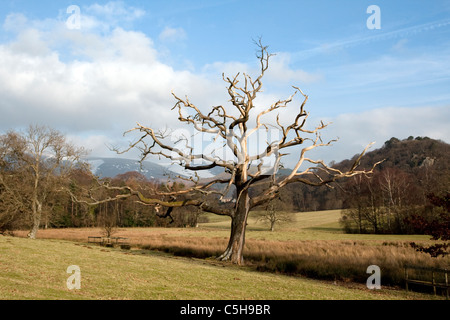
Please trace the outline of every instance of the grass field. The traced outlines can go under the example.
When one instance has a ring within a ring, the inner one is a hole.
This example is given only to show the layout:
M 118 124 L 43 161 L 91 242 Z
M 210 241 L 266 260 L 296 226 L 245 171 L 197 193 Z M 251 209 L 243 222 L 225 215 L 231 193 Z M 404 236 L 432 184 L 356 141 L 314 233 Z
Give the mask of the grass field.
M 230 221 L 219 216 L 209 216 L 209 223 L 203 223 L 197 228 L 140 228 L 118 229 L 114 236 L 128 237 L 133 249 L 106 248 L 87 243 L 87 237 L 100 235 L 101 229 L 76 229 L 42 230 L 37 234 L 40 239 L 33 241 L 23 238 L 26 232 L 16 232 L 17 237 L 0 237 L 0 299 L 227 299 L 306 299 L 322 300 L 367 299 L 435 299 L 434 295 L 406 292 L 397 286 L 384 285 L 397 281 L 401 282 L 403 273 L 402 264 L 409 263 L 423 266 L 448 267 L 448 259 L 434 259 L 416 252 L 407 245 L 408 241 L 428 242 L 429 236 L 369 235 L 349 235 L 342 232 L 338 223 L 339 211 L 296 213 L 293 222 L 278 226 L 274 232 L 268 231 L 268 227 L 256 221 L 255 216 L 250 216 L 244 257 L 248 263 L 245 267 L 238 267 L 212 259 L 226 247 Z M 373 264 L 379 265 L 382 271 L 382 290 L 369 290 L 365 285 L 367 267 Z M 67 290 L 66 281 L 69 276 L 65 271 L 69 265 L 77 265 L 81 268 L 82 286 L 80 290 Z
M 15 237 L 0 237 L 0 299 L 161 299 L 225 299 L 269 299 L 273 300 L 312 299 L 429 299 L 431 296 L 412 293 L 408 294 L 402 290 L 392 290 L 388 289 L 372 291 L 362 286 L 349 287 L 334 285 L 332 283 L 268 273 L 256 272 L 247 268 L 240 268 L 208 260 L 194 259 L 175 257 L 165 254 L 149 251 L 134 250 L 129 252 L 111 248 L 105 248 L 60 240 L 31 240 Z M 68 290 L 66 283 L 69 274 L 65 272 L 70 265 L 79 265 L 81 273 L 81 290 Z

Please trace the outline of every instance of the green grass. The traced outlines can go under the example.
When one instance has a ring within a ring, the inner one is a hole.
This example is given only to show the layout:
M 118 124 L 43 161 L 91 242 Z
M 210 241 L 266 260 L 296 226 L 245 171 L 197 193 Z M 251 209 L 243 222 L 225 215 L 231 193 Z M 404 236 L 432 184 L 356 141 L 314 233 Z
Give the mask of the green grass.
M 341 215 L 341 210 L 326 210 L 328 211 L 308 212 L 301 212 L 293 213 L 293 222 L 277 224 L 274 232 L 271 232 L 266 224 L 257 221 L 258 212 L 251 212 L 248 221 L 246 237 L 248 239 L 277 240 L 281 241 L 298 240 L 350 240 L 363 241 L 367 240 L 390 241 L 428 241 L 431 236 L 423 235 L 395 235 L 373 234 L 345 234 L 339 223 Z M 228 237 L 231 223 L 230 218 L 211 214 L 207 214 L 209 223 L 201 223 L 199 229 L 182 233 L 186 236 L 200 236 L 223 237 Z
M 429 262 L 424 255 L 403 246 L 410 241 L 429 241 L 429 236 L 419 235 L 371 235 L 345 234 L 339 224 L 340 210 L 295 213 L 292 222 L 277 225 L 274 232 L 269 231 L 267 225 L 257 221 L 258 212 L 252 212 L 249 218 L 246 238 L 253 251 L 244 251 L 244 256 L 252 254 L 256 266 L 237 267 L 210 259 L 193 259 L 189 246 L 203 246 L 205 251 L 224 250 L 230 231 L 230 218 L 210 215 L 207 223 L 201 223 L 198 228 L 133 228 L 119 229 L 116 235 L 128 237 L 134 245 L 132 251 L 123 251 L 86 244 L 87 236 L 101 234 L 99 229 L 75 229 L 41 230 L 38 234 L 39 240 L 33 241 L 17 237 L 0 237 L 0 299 L 232 299 L 411 299 L 435 299 L 433 295 L 408 294 L 403 290 L 393 290 L 386 286 L 380 291 L 369 291 L 364 284 L 368 276 L 364 270 L 377 258 L 376 263 L 383 267 L 383 283 L 388 283 L 385 276 L 397 277 L 394 272 L 401 272 L 402 261 L 414 262 L 423 265 Z M 66 283 L 68 276 L 66 270 L 69 265 L 79 265 L 82 273 L 82 290 L 67 290 Z M 151 243 L 160 239 L 163 245 L 172 246 L 171 252 L 187 252 L 188 258 L 144 249 L 146 243 Z M 314 278 L 333 279 L 330 275 L 337 273 L 344 275 L 338 279 L 338 284 L 304 278 L 300 274 L 312 274 L 323 274 Z M 297 276 L 286 276 L 274 272 L 283 272 L 284 262 L 298 268 Z M 342 283 L 351 277 L 361 279 L 353 283 Z M 27 232 L 15 232 L 21 237 Z M 439 264 L 446 263 L 444 258 Z
M 304 278 L 257 272 L 245 267 L 238 267 L 210 260 L 182 258 L 154 252 L 138 250 L 126 251 L 59 240 L 31 240 L 22 238 L 0 236 L 0 299 L 37 299 L 84 299 L 138 299 L 155 300 L 174 299 L 178 300 L 191 299 L 224 299 L 259 299 L 302 300 L 387 299 L 430 299 L 434 296 L 387 289 L 372 291 L 362 286 L 356 286 L 352 288 Z M 70 276 L 66 271 L 69 265 L 78 265 L 81 270 L 81 290 L 69 290 L 66 285 L 66 280 Z

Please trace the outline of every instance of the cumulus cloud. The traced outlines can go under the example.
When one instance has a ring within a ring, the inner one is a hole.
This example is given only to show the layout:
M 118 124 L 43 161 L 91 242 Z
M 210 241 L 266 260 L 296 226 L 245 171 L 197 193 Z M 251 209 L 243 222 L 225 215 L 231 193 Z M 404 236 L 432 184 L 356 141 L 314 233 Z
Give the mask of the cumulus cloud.
M 328 140 L 339 138 L 339 140 L 330 147 L 318 149 L 313 153 L 316 158 L 320 158 L 327 162 L 334 160 L 339 161 L 350 158 L 354 155 L 359 153 L 370 143 L 375 142 L 371 149 L 379 148 L 383 146 L 384 142 L 393 137 L 404 139 L 410 136 L 427 136 L 431 138 L 447 141 L 450 134 L 450 130 L 448 126 L 448 119 L 450 119 L 450 106 L 438 107 L 431 106 L 427 107 L 408 108 L 404 107 L 391 107 L 379 108 L 358 113 L 345 113 L 332 118 L 322 119 L 326 122 L 332 122 L 329 126 L 322 131 L 323 139 Z M 318 123 L 319 119 L 311 119 L 310 123 Z
M 121 121 L 146 118 L 150 120 L 157 110 L 165 106 L 170 107 L 172 103 L 171 91 L 177 89 L 196 88 L 189 83 L 201 83 L 202 79 L 188 72 L 178 72 L 156 60 L 148 39 L 132 32 L 118 30 L 105 40 L 104 46 L 116 48 L 106 59 L 106 55 L 94 56 L 92 61 L 80 61 L 62 62 L 56 52 L 38 56 L 32 55 L 28 49 L 19 54 L 15 49 L 20 43 L 0 47 L 0 61 L 4 67 L 0 72 L 0 78 L 3 84 L 1 94 L 15 106 L 14 110 L 9 110 L 9 114 L 18 121 L 22 121 L 33 112 L 40 118 L 66 123 L 70 126 L 89 128 L 93 126 L 106 128 L 112 126 L 114 119 Z M 74 116 L 81 120 L 78 125 L 73 122 Z M 164 121 L 164 111 L 158 121 Z M 3 125 L 10 121 L 2 118 Z M 26 113 L 21 117 L 20 110 Z
M 270 67 L 267 73 L 267 79 L 272 82 L 284 84 L 289 83 L 295 83 L 299 84 L 311 83 L 316 82 L 322 80 L 323 76 L 320 74 L 307 72 L 303 70 L 299 69 L 293 69 L 290 67 L 291 59 L 291 55 L 288 53 L 283 53 L 281 52 L 272 57 L 270 61 Z
M 0 114 L 0 127 L 1 131 L 34 123 L 48 124 L 73 136 L 80 135 L 85 138 L 77 140 L 86 143 L 86 148 L 105 154 L 105 144 L 115 145 L 129 142 L 120 137 L 123 132 L 135 126 L 136 122 L 155 127 L 177 128 L 178 124 L 176 111 L 172 110 L 175 100 L 171 94 L 172 90 L 181 96 L 188 95 L 202 108 L 215 104 L 207 99 L 221 89 L 221 81 L 213 82 L 203 76 L 184 70 L 177 71 L 170 66 L 161 62 L 152 40 L 143 33 L 116 28 L 106 35 L 80 30 L 61 30 L 59 24 L 53 32 L 42 31 L 33 27 L 17 29 L 17 34 L 13 41 L 0 45 L 0 82 L 4 85 L 0 86 Z M 60 51 L 52 46 L 59 40 L 73 45 L 68 47 L 73 59 L 62 59 Z M 27 21 L 25 17 L 16 15 L 15 20 Z M 115 142 L 105 137 L 117 137 Z M 8 25 L 14 17 L 9 17 Z
M 26 29 L 19 33 L 17 40 L 10 45 L 12 52 L 19 53 L 25 52 L 32 56 L 43 56 L 49 53 L 50 51 L 46 43 L 42 38 L 42 34 L 39 30 L 33 29 Z
M 3 29 L 7 31 L 13 32 L 17 32 L 25 28 L 28 24 L 28 20 L 25 15 L 24 15 L 20 13 L 12 13 L 8 15 L 7 16 L 3 24 Z
M 123 1 L 112 1 L 102 5 L 96 3 L 82 8 L 82 15 L 81 28 L 88 28 L 92 29 L 96 28 L 103 31 L 109 30 L 125 24 L 131 26 L 131 23 L 145 16 L 146 12 L 141 9 L 126 5 Z
M 110 2 L 103 6 L 93 5 L 82 9 L 81 30 L 67 30 L 63 18 L 41 21 L 31 21 L 22 14 L 9 14 L 3 24 L 3 29 L 12 34 L 11 40 L 0 45 L 0 130 L 22 127 L 32 123 L 45 124 L 65 132 L 74 141 L 93 151 L 92 155 L 115 156 L 106 146 L 125 146 L 132 137 L 123 138 L 121 133 L 135 126 L 136 122 L 158 128 L 168 128 L 175 130 L 180 127 L 176 110 L 171 110 L 175 102 L 171 91 L 181 97 L 187 95 L 192 103 L 204 110 L 216 105 L 227 105 L 228 97 L 221 74 L 232 77 L 239 72 L 254 75 L 259 74 L 259 65 L 236 61 L 232 62 L 216 62 L 205 66 L 197 74 L 187 68 L 175 69 L 163 60 L 155 42 L 181 39 L 186 36 L 183 29 L 166 28 L 156 40 L 143 33 L 119 27 L 119 19 L 131 21 L 138 19 L 145 13 L 126 6 L 121 2 Z M 334 122 L 324 133 L 324 139 L 340 137 L 340 142 L 317 155 L 327 161 L 345 159 L 360 151 L 373 140 L 381 143 L 393 136 L 401 138 L 411 135 L 426 135 L 436 139 L 449 137 L 446 120 L 450 119 L 448 109 L 430 107 L 421 109 L 399 108 L 378 109 L 360 113 L 344 114 L 328 120 Z M 291 55 L 279 52 L 272 60 L 264 85 L 265 89 L 256 102 L 255 113 L 262 110 L 278 100 L 287 98 L 293 91 L 290 84 L 299 85 L 321 81 L 322 74 L 291 68 Z M 287 112 L 281 112 L 281 119 L 287 121 L 303 99 L 298 96 Z M 313 119 L 309 119 L 308 126 L 319 124 Z M 283 84 L 283 91 L 279 91 L 277 84 Z
M 265 82 L 269 85 L 280 85 L 285 86 L 294 83 L 300 84 L 311 83 L 320 81 L 323 77 L 322 74 L 309 72 L 301 69 L 294 69 L 290 66 L 291 58 L 290 53 L 279 52 L 272 56 L 269 61 L 269 67 L 265 74 Z M 237 61 L 231 61 L 227 62 L 217 62 L 205 65 L 203 71 L 207 73 L 223 73 L 227 76 L 231 77 L 239 73 L 243 74 L 244 73 L 251 75 L 255 79 L 260 74 L 261 70 L 259 62 L 246 63 Z

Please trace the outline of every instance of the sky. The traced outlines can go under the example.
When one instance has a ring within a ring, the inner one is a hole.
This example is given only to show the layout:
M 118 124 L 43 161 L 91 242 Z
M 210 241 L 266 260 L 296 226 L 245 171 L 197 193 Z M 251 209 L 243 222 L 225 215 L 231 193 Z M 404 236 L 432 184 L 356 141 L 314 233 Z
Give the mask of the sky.
M 175 103 L 172 92 L 181 97 L 188 96 L 190 101 L 204 110 L 216 105 L 229 106 L 225 83 L 221 75 L 233 76 L 238 72 L 246 72 L 256 77 L 258 73 L 255 40 L 260 39 L 274 55 L 264 78 L 264 90 L 258 98 L 258 108 L 266 108 L 276 101 L 290 96 L 294 91 L 293 86 L 299 87 L 309 97 L 305 110 L 309 112 L 308 125 L 311 129 L 323 121 L 331 124 L 320 133 L 324 141 L 339 138 L 332 146 L 315 150 L 313 156 L 327 162 L 345 160 L 362 151 L 369 143 L 374 142 L 372 149 L 379 148 L 392 137 L 426 136 L 450 143 L 450 0 L 350 0 L 256 1 L 252 0 L 170 1 L 61 1 L 1 0 L 0 6 L 0 131 L 22 130 L 31 124 L 47 125 L 64 133 L 71 141 L 90 150 L 90 156 L 116 157 L 110 146 L 123 148 L 136 137 L 122 134 L 139 123 L 154 128 L 181 129 L 176 110 L 171 110 Z M 289 108 L 280 111 L 280 118 L 289 120 L 302 102 L 298 94 Z M 284 165 L 291 166 L 298 157 L 298 151 L 293 150 Z M 137 153 L 128 153 L 125 157 L 136 158 Z

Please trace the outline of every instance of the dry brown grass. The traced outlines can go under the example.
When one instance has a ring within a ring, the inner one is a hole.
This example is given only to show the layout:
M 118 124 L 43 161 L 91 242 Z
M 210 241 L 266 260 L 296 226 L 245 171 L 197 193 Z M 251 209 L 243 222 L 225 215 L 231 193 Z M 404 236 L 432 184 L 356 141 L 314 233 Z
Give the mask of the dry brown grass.
M 313 278 L 347 281 L 364 282 L 368 276 L 366 272 L 368 266 L 377 264 L 381 269 L 383 285 L 403 285 L 403 268 L 404 264 L 442 268 L 449 267 L 449 258 L 432 258 L 425 254 L 416 252 L 406 241 L 358 240 L 261 240 L 249 238 L 246 242 L 244 257 L 248 264 L 255 267 L 261 271 L 265 271 L 304 275 Z M 205 236 L 205 230 L 191 229 L 139 228 L 135 229 L 120 229 L 113 235 L 129 238 L 129 243 L 134 247 L 141 249 L 158 250 L 177 255 L 204 258 L 217 256 L 225 249 L 228 239 L 213 233 L 209 236 Z M 39 234 L 40 238 L 57 239 L 86 242 L 89 236 L 97 236 L 101 234 L 101 229 L 55 229 L 51 230 L 41 230 Z M 23 236 L 27 233 L 15 232 L 19 236 Z
M 256 272 L 248 267 L 240 268 L 210 260 L 180 258 L 145 250 L 134 250 L 127 252 L 121 250 L 59 240 L 45 240 L 39 239 L 31 241 L 27 239 L 0 236 L 0 300 L 37 300 L 164 300 L 342 300 L 425 300 L 434 299 L 435 296 L 413 293 L 382 286 L 382 290 L 368 290 L 364 284 L 354 284 L 336 285 L 327 281 L 320 281 L 299 277 L 291 277 L 265 272 Z M 66 283 L 68 275 L 66 271 L 67 265 L 77 265 L 81 268 L 82 278 L 80 290 L 69 290 Z

